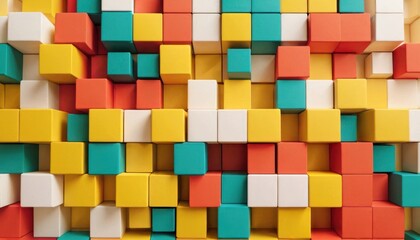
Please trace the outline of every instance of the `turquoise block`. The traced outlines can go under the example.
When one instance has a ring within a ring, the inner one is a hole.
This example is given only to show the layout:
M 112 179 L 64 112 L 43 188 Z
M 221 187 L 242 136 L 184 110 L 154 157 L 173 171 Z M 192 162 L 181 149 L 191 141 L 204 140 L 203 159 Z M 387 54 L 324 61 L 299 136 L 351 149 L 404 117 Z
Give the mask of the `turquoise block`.
M 116 175 L 121 173 L 125 171 L 125 145 L 121 143 L 89 143 L 88 154 L 88 170 L 89 174 L 96 175 Z
M 88 135 L 89 135 L 88 131 L 89 125 L 89 118 L 88 114 L 68 114 L 67 127 L 67 141 L 70 142 L 88 142 L 89 140 Z
M 151 235 L 150 239 L 153 240 L 175 240 L 176 238 L 174 233 L 158 233 L 152 232 Z
M 152 231 L 155 232 L 175 232 L 175 224 L 176 220 L 175 215 L 175 208 L 152 208 Z
M 207 172 L 208 168 L 207 150 L 207 146 L 205 143 L 193 142 L 186 142 L 182 143 L 178 143 L 174 144 L 174 173 L 177 175 L 203 175 Z
M 130 52 L 110 52 L 108 53 L 107 62 L 107 72 L 108 78 L 109 78 L 115 82 L 135 82 L 136 78 L 135 75 L 134 62 Z
M 229 48 L 227 54 L 227 69 L 228 77 L 231 79 L 250 79 L 251 77 L 251 50 L 249 49 L 239 49 Z
M 82 13 L 88 13 L 91 19 L 95 24 L 99 24 L 101 20 L 101 0 L 77 0 L 76 9 L 77 7 L 77 12 Z
M 252 13 L 280 13 L 280 5 L 281 0 L 263 0 L 265 1 L 259 0 L 253 0 L 251 1 L 252 7 Z
M 396 171 L 396 159 L 395 146 L 393 145 L 387 145 L 375 144 L 373 147 L 373 154 L 374 168 L 373 166 L 374 173 L 377 173 L 392 172 Z
M 395 172 L 390 174 L 389 183 L 389 200 L 394 203 L 400 206 L 405 207 L 420 207 L 420 174 L 417 174 L 405 172 Z
M 247 202 L 247 175 L 245 174 L 229 173 L 223 173 L 222 176 L 222 203 L 225 204 L 225 203 L 230 204 L 246 204 Z
M 222 204 L 218 209 L 218 239 L 225 238 L 241 238 L 248 239 L 250 235 L 250 210 L 247 205 L 239 204 Z
M 159 79 L 160 75 L 159 54 L 138 54 L 137 57 L 137 77 L 143 79 L 149 79 L 147 78 L 155 79 Z
M 0 173 L 8 173 L 17 174 L 36 171 L 38 170 L 38 158 L 39 160 L 38 149 L 39 149 L 37 144 L 0 144 Z
M 356 142 L 357 140 L 357 115 L 341 115 L 341 141 L 344 142 Z
M 221 3 L 222 13 L 250 13 L 251 11 L 251 0 L 221 0 Z
M 252 49 L 252 54 L 271 54 L 275 55 L 281 40 L 281 15 L 272 13 L 257 13 L 252 15 L 252 25 L 251 29 Z
M 130 12 L 103 12 L 101 18 L 101 39 L 104 45 L 108 51 L 115 52 L 130 52 L 134 53 L 136 50 L 133 41 L 133 14 Z
M 23 56 L 19 51 L 9 45 L 4 43 L 5 44 L 0 44 L 0 83 L 19 83 L 22 79 Z
M 339 12 L 342 13 L 363 13 L 364 11 L 364 0 L 339 0 L 338 5 L 339 3 Z
M 89 232 L 85 231 L 71 231 L 67 232 L 58 238 L 56 239 L 59 240 L 88 240 L 90 239 L 90 235 Z
M 275 106 L 285 113 L 297 113 L 301 112 L 306 109 L 306 82 L 302 80 L 276 80 L 275 97 Z
M 420 240 L 420 234 L 417 233 L 413 231 L 407 231 L 406 230 L 404 239 L 407 240 Z

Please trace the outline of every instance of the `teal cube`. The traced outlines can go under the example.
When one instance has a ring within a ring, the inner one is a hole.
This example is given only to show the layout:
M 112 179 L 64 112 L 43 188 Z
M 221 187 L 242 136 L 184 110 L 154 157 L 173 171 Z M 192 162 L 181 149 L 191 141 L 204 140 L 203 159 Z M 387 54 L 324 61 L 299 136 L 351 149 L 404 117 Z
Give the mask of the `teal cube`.
M 89 118 L 88 114 L 68 114 L 67 127 L 67 141 L 70 142 L 88 142 L 89 140 L 89 130 L 88 132 L 89 124 Z
M 356 142 L 357 140 L 357 115 L 341 115 L 341 141 L 344 142 Z
M 159 61 L 159 54 L 138 54 L 137 57 L 137 77 L 143 79 L 159 79 L 160 77 L 160 73 L 159 66 L 160 68 Z
M 373 166 L 374 173 L 387 173 L 396 171 L 396 153 L 395 146 L 393 145 L 389 145 L 375 144 L 373 147 L 373 156 L 374 168 Z
M 277 80 L 275 90 L 275 106 L 285 113 L 298 113 L 304 111 L 306 108 L 306 82 L 302 80 Z
M 417 174 L 405 172 L 395 172 L 390 174 L 389 183 L 389 200 L 394 203 L 400 206 L 405 207 L 420 207 L 420 174 Z
M 364 13 L 364 0 L 339 0 L 338 5 L 339 3 L 339 13 Z
M 78 13 L 87 13 L 91 19 L 95 24 L 99 24 L 101 20 L 101 0 L 77 0 L 76 8 Z
M 252 54 L 271 54 L 275 55 L 281 40 L 281 15 L 272 13 L 257 13 L 252 15 L 251 39 L 252 41 Z
M 108 78 L 109 78 L 115 82 L 135 82 L 136 79 L 135 74 L 133 59 L 130 52 L 110 52 L 108 53 L 107 62 L 107 72 Z
M 247 175 L 245 174 L 231 173 L 223 173 L 222 176 L 222 204 L 246 204 L 247 202 Z
M 218 238 L 220 239 L 227 238 L 225 239 L 232 238 L 239 238 L 248 239 L 250 236 L 250 227 L 251 229 L 250 220 L 250 210 L 248 206 L 243 204 L 222 204 L 218 209 Z
M 22 79 L 23 56 L 19 51 L 12 47 L 8 44 L 0 44 L 0 83 L 19 83 Z
M 407 231 L 406 230 L 404 239 L 407 240 L 420 240 L 420 234 L 417 233 L 413 231 Z
M 125 171 L 125 145 L 121 143 L 89 143 L 88 152 L 88 170 L 89 174 L 96 175 L 116 175 L 121 173 Z
M 37 171 L 38 170 L 39 148 L 37 144 L 0 144 L 0 173 L 20 174 L 21 173 Z
M 237 49 L 229 48 L 227 54 L 227 69 L 228 77 L 231 79 L 250 79 L 251 77 L 251 50 L 249 49 Z
M 175 224 L 176 220 L 175 215 L 175 208 L 152 208 L 152 231 L 155 232 L 175 232 Z
M 69 231 L 60 236 L 57 240 L 88 240 L 90 239 L 90 235 L 89 232 L 85 231 Z
M 280 4 L 281 0 L 253 0 L 251 1 L 252 7 L 252 13 L 280 13 Z
M 250 13 L 251 11 L 251 0 L 221 0 L 221 4 L 222 12 L 225 13 Z
M 176 233 L 158 233 L 152 232 L 151 235 L 150 239 L 153 240 L 174 240 L 176 239 L 175 234 Z
M 183 143 L 178 143 L 174 144 L 174 173 L 177 175 L 203 175 L 207 172 L 208 168 L 207 150 L 207 146 L 205 143 L 193 142 L 187 142 Z
M 115 52 L 130 52 L 134 53 L 136 50 L 133 41 L 133 14 L 130 12 L 103 12 L 101 18 L 101 39 L 104 45 L 108 51 Z

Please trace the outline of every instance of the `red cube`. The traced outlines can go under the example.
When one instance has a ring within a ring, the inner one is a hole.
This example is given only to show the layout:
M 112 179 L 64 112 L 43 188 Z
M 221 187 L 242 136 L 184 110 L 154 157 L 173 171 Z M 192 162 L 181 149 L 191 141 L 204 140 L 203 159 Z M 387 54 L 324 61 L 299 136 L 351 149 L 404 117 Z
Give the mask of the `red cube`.
M 248 174 L 275 174 L 275 144 L 248 144 L 247 147 L 248 170 Z
M 372 205 L 373 211 L 373 238 L 380 238 L 384 239 L 395 238 L 399 238 L 404 239 L 405 223 L 404 208 L 396 205 L 389 202 L 381 201 L 374 201 Z
M 373 201 L 388 201 L 388 174 L 384 174 L 373 174 Z
M 357 61 L 356 54 L 334 54 L 333 57 L 333 79 L 350 79 L 357 78 Z
M 222 144 L 222 170 L 225 171 L 243 171 L 243 172 L 247 171 L 247 144 Z
M 369 13 L 360 14 L 359 13 L 355 14 L 341 14 L 341 28 L 340 32 L 341 36 L 341 40 L 336 49 L 335 52 L 352 53 L 363 53 L 366 48 L 370 45 L 371 41 L 371 17 Z
M 24 236 L 29 233 L 33 231 L 33 208 L 22 208 L 19 203 L 15 203 L 2 208 L 0 208 L 0 238 L 19 238 Z
M 372 207 L 344 207 L 340 208 L 332 208 L 332 224 L 334 229 L 337 234 L 343 238 L 362 239 L 372 239 Z
M 137 109 L 158 109 L 162 108 L 163 104 L 163 95 L 162 84 L 160 80 L 137 80 L 136 83 L 137 88 L 137 92 L 136 105 Z
M 276 61 L 276 79 L 305 79 L 309 78 L 310 72 L 310 48 L 307 46 L 279 46 L 277 50 Z
M 75 104 L 76 92 L 76 88 L 75 84 L 60 84 L 59 87 L 59 110 L 64 111 L 68 113 L 80 113 L 76 108 Z
M 307 174 L 307 147 L 306 143 L 296 142 L 281 142 L 277 144 L 277 174 Z
M 114 108 L 124 109 L 136 109 L 136 84 L 114 84 Z
M 330 167 L 331 171 L 341 174 L 373 174 L 373 144 L 366 142 L 347 142 L 345 143 L 338 143 L 330 144 Z
M 107 78 L 107 55 L 97 55 L 91 57 L 91 78 Z
M 335 51 L 338 45 L 341 40 L 341 15 L 344 14 L 332 13 L 317 13 L 313 13 L 309 15 L 308 22 L 308 44 L 310 48 L 311 53 L 331 53 Z
M 364 206 L 368 207 L 372 205 L 372 201 L 373 175 L 342 175 L 342 203 L 343 207 L 364 207 Z
M 113 84 L 110 80 L 103 78 L 96 79 L 76 79 L 76 109 L 79 110 L 100 109 L 104 109 L 113 108 Z
M 405 43 L 393 51 L 393 64 L 394 62 L 393 69 L 394 79 L 416 79 L 420 78 L 420 44 L 416 43 Z
M 163 42 L 166 44 L 191 44 L 192 40 L 192 14 L 178 13 L 173 14 L 171 13 L 164 13 L 163 16 Z
M 208 171 L 222 171 L 222 155 L 221 153 L 222 149 L 221 144 L 209 144 L 207 145 L 208 159 Z
M 221 172 L 209 172 L 204 175 L 200 176 L 190 176 L 189 183 L 189 203 L 190 207 L 219 207 L 221 203 Z
M 333 231 L 329 229 L 312 229 L 311 234 L 311 240 L 341 240 L 341 238 Z

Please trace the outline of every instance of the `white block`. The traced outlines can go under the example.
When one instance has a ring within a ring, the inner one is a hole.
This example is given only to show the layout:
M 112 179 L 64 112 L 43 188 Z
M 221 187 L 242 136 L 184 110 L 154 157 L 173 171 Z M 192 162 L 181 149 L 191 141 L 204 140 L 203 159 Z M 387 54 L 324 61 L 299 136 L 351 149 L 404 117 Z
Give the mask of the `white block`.
M 332 109 L 334 104 L 334 84 L 333 80 L 306 80 L 306 109 Z
M 220 1 L 218 0 L 192 0 L 192 8 L 193 13 L 220 13 Z
M 134 10 L 134 0 L 102 0 L 102 4 L 101 7 L 102 11 L 128 11 L 133 12 Z
M 404 1 L 402 0 L 365 0 L 365 12 L 370 12 L 372 16 L 373 15 L 377 13 L 403 13 L 404 11 Z
M 252 55 L 251 58 L 252 63 L 251 80 L 252 83 L 274 83 L 276 79 L 275 78 L 275 55 Z
M 372 52 L 365 60 L 365 77 L 368 78 L 373 78 L 386 79 L 392 77 L 393 73 L 393 56 L 392 52 Z
M 404 13 L 380 13 L 372 17 L 372 41 L 369 47 L 364 52 L 385 51 L 392 51 L 399 45 L 403 42 L 405 38 L 404 29 Z
M 277 175 L 273 174 L 249 174 L 248 177 L 248 190 L 247 188 L 248 199 L 247 203 L 249 207 L 277 207 Z
M 218 142 L 223 143 L 247 143 L 247 110 L 218 110 Z
M 124 110 L 124 142 L 151 142 L 151 110 Z
M 196 54 L 216 54 L 221 53 L 221 41 L 220 14 L 193 14 L 193 36 L 192 36 L 194 52 Z
M 47 108 L 52 109 L 59 109 L 59 85 L 46 80 L 22 80 L 20 83 L 20 109 L 31 108 L 39 108 L 43 109 Z
M 0 43 L 7 43 L 7 31 L 8 17 L 6 16 L 0 16 Z
M 23 66 L 22 79 L 25 80 L 47 80 L 39 74 L 39 55 L 33 55 L 35 54 L 29 55 L 27 54 L 23 56 Z
M 50 144 L 39 144 L 39 160 L 38 167 L 39 171 L 44 171 L 49 172 L 50 170 Z
M 218 86 L 216 80 L 188 80 L 188 109 L 199 109 L 214 110 L 218 108 Z
M 70 226 L 71 220 L 70 221 L 71 212 L 71 208 L 65 207 L 61 205 L 56 207 L 40 208 L 34 208 L 34 229 L 33 231 L 34 237 L 59 237 L 66 232 L 70 230 Z
M 90 209 L 90 237 L 101 238 L 121 238 L 125 232 L 126 224 L 126 218 L 125 214 L 126 212 L 124 208 L 115 207 L 115 203 L 108 202 L 104 202 L 96 207 Z
M 14 203 L 19 201 L 20 197 L 20 175 L 16 174 L 0 174 L 0 208 Z
M 308 175 L 304 174 L 278 174 L 278 207 L 308 207 L 308 190 L 309 192 L 308 183 Z
M 216 143 L 218 140 L 218 136 L 217 132 L 218 132 L 217 126 L 218 116 L 218 110 L 188 110 L 188 142 L 201 142 Z
M 412 142 L 420 142 L 420 110 L 418 109 L 410 109 L 409 112 L 409 141 Z
M 61 205 L 63 202 L 63 175 L 56 175 L 44 172 L 33 172 L 29 173 L 23 173 L 21 176 L 21 207 L 55 207 Z
M 391 80 L 387 80 L 388 96 L 388 108 L 393 109 L 399 109 L 418 108 L 418 97 L 419 91 L 417 86 L 418 82 L 415 80 L 395 80 L 389 79 Z
M 11 45 L 21 52 L 25 54 L 35 54 L 39 53 L 39 45 L 44 44 L 53 43 L 54 26 L 48 19 L 45 15 L 39 12 L 16 12 L 14 13 L 9 13 L 8 26 L 8 41 L 10 45 Z
M 308 18 L 307 14 L 281 14 L 281 36 L 283 45 L 294 45 L 305 44 L 307 40 L 307 18 Z

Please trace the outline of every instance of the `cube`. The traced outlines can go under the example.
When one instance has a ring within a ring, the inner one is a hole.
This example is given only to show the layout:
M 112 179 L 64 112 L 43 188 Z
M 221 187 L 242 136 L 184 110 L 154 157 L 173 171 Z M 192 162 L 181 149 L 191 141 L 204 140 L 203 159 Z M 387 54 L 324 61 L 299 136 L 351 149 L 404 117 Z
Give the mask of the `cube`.
M 121 173 L 125 171 L 125 148 L 124 144 L 118 143 L 89 143 L 88 150 L 88 173 L 94 175 L 116 175 Z
M 20 200 L 20 175 L 14 174 L 0 174 L 0 190 L 1 188 L 0 195 L 0 207 L 2 208 L 17 202 Z
M 309 0 L 308 3 L 308 12 L 311 13 L 322 13 L 337 12 L 337 1 L 327 0 L 328 1 L 316 0 Z
M 308 3 L 307 0 L 285 0 L 281 1 L 281 12 L 288 13 L 307 13 L 308 11 L 308 6 L 307 8 Z
M 133 15 L 133 40 L 136 48 L 138 52 L 155 53 L 159 51 L 159 47 L 163 40 L 163 16 L 161 12 L 162 10 L 157 11 L 153 11 L 150 13 L 137 13 Z M 156 6 L 162 5 L 161 1 L 159 4 L 151 3 Z M 146 4 L 140 4 L 138 5 L 146 7 Z
M 182 238 L 207 238 L 207 208 L 197 208 L 189 207 L 187 202 L 182 202 L 177 206 L 176 223 L 176 231 L 177 237 Z
M 331 240 L 339 240 L 340 238 L 333 230 L 327 229 L 313 229 L 311 232 L 311 239 L 316 240 L 326 239 Z
M 225 204 L 243 204 L 247 203 L 247 175 L 234 173 L 223 173 L 222 176 L 222 205 Z
M 247 13 L 251 12 L 252 7 L 251 2 L 251 0 L 247 0 L 243 1 L 239 0 L 222 0 L 221 3 L 222 13 Z
M 149 184 L 149 207 L 176 207 L 178 204 L 178 176 L 174 175 L 169 172 L 155 172 L 150 175 Z
M 152 208 L 152 231 L 155 232 L 175 232 L 176 219 L 175 216 L 175 208 Z
M 275 172 L 276 161 L 275 160 L 275 144 L 268 144 L 262 143 L 260 144 L 247 144 L 247 166 L 248 174 L 274 174 Z
M 0 208 L 0 237 L 5 238 L 20 238 L 29 233 L 33 231 L 33 208 L 25 208 L 21 207 L 19 203 L 16 203 L 5 207 Z
M 337 234 L 343 238 L 368 238 L 372 238 L 373 217 L 372 216 L 372 207 L 345 207 L 341 208 L 332 208 L 332 222 L 333 228 Z
M 389 52 L 374 52 L 370 54 L 369 54 L 365 60 L 365 77 L 370 79 L 373 78 L 383 78 L 383 79 L 392 77 L 393 73 L 393 54 Z
M 243 142 L 243 143 L 247 142 L 247 135 L 248 137 L 247 128 L 248 124 L 247 123 L 247 110 L 218 110 L 218 142 L 225 143 L 231 142 L 232 143 L 239 143 Z
M 251 75 L 251 82 L 254 83 L 271 83 L 275 82 L 275 78 L 274 74 L 275 70 L 275 56 L 271 55 L 252 55 L 251 58 L 251 68 L 252 66 Z
M 63 240 L 89 240 L 90 238 L 89 232 L 87 231 L 68 231 L 58 238 L 56 239 Z
M 108 51 L 119 52 L 133 52 L 136 50 L 133 41 L 133 16 L 132 12 L 103 12 L 101 15 L 101 40 L 105 47 Z M 115 29 L 119 29 L 116 33 Z
M 315 13 L 309 15 L 308 22 L 308 37 L 309 41 L 308 43 L 310 47 L 311 53 L 332 53 L 337 47 L 341 39 L 341 15 L 336 13 Z M 315 2 L 322 2 L 319 0 L 309 0 Z M 329 6 L 333 7 L 333 4 L 329 5 Z M 325 4 L 328 2 L 324 2 Z
M 226 56 L 218 55 L 214 54 L 208 55 L 197 55 L 196 53 L 195 58 L 195 78 L 198 80 L 204 80 L 211 79 L 215 80 L 219 83 L 222 82 L 222 58 L 226 58 Z
M 373 174 L 373 201 L 388 201 L 388 174 Z
M 295 44 L 299 44 L 307 42 L 307 23 L 308 15 L 301 13 L 296 13 L 292 14 L 281 14 L 281 41 L 291 45 Z M 282 11 L 283 13 L 283 8 Z
M 197 0 L 193 0 L 192 3 L 192 12 L 195 13 L 220 13 L 220 3 L 219 1 L 215 1 Z
M 188 80 L 192 78 L 192 53 L 191 46 L 187 45 L 161 45 L 160 50 L 160 73 L 162 80 L 164 84 L 185 84 Z M 174 61 L 178 62 L 174 65 Z
M 108 54 L 107 61 L 108 59 L 107 66 L 107 74 L 110 79 L 115 82 L 133 82 L 136 80 L 134 62 L 130 52 L 109 52 Z
M 148 198 L 149 186 L 149 173 L 122 173 L 116 176 L 116 201 L 115 203 L 117 207 L 148 207 L 149 197 Z
M 378 238 L 404 238 L 405 229 L 404 220 L 405 222 L 404 208 L 401 207 L 388 202 L 376 201 L 372 203 L 373 215 L 373 237 Z
M 123 110 L 119 109 L 90 109 L 89 112 L 89 142 L 123 142 Z
M 380 80 L 378 79 L 374 81 L 368 81 L 368 107 L 371 108 L 387 108 L 388 102 L 388 98 L 387 87 L 388 81 L 386 80 Z
M 341 120 L 340 118 L 341 124 L 341 141 L 344 142 L 356 142 L 357 140 L 357 115 L 341 115 Z
M 251 225 L 250 220 L 250 210 L 247 205 L 241 204 L 222 204 L 218 209 L 218 223 L 217 227 L 218 231 L 218 238 L 249 238 Z
M 59 110 L 69 113 L 75 114 L 80 112 L 76 110 L 75 104 L 76 94 L 76 86 L 73 84 L 61 84 L 63 85 L 58 85 L 59 91 L 59 95 L 58 99 L 59 105 Z
M 278 208 L 278 229 L 277 227 L 278 238 L 311 238 L 311 208 Z
M 7 143 L 15 142 L 19 142 L 19 120 L 20 110 L 18 109 L 0 109 L 0 130 L 2 133 L 0 136 L 0 142 L 9 142 Z
M 330 144 L 330 167 L 331 171 L 341 174 L 372 174 L 372 170 L 374 154 L 374 148 L 372 143 L 357 142 L 353 143 L 344 142 L 340 143 Z
M 280 109 L 252 109 L 248 111 L 248 122 L 247 120 L 248 126 L 248 142 L 279 142 L 281 139 L 281 126 Z
M 404 9 L 403 4 L 404 6 L 404 1 L 400 0 L 393 1 L 387 0 L 367 0 L 365 3 L 365 7 L 366 11 L 374 15 L 374 13 L 403 13 Z
M 221 203 L 221 192 L 222 194 L 221 185 L 222 187 L 221 180 L 221 172 L 209 172 L 204 175 L 200 176 L 189 176 L 189 207 L 219 207 Z
M 137 90 L 136 103 L 136 108 L 139 109 L 145 109 L 162 108 L 163 104 L 163 100 L 162 94 L 163 96 L 162 82 L 159 80 L 138 80 L 136 83 Z
M 130 228 L 151 228 L 151 208 L 147 207 L 143 208 L 129 208 L 128 211 L 128 225 L 126 225 Z
M 309 207 L 342 207 L 342 176 L 338 174 L 330 172 L 314 171 L 308 172 L 309 180 Z
M 126 172 L 139 173 L 149 173 L 153 172 L 155 167 L 156 153 L 156 148 L 154 144 L 148 143 L 126 143 Z M 141 161 L 138 160 L 141 159 Z
M 166 13 L 190 13 L 192 10 L 192 1 L 190 0 L 183 0 L 179 1 L 173 0 L 164 0 L 163 8 L 163 12 Z
M 183 109 L 152 109 L 152 142 L 166 143 L 175 142 L 185 142 L 185 136 L 186 114 Z
M 335 82 L 334 95 L 335 99 L 335 107 L 345 112 L 357 112 L 366 109 L 367 105 L 367 83 L 366 79 L 337 79 Z
M 306 82 L 306 109 L 332 109 L 334 104 L 334 82 L 331 80 L 311 80 Z
M 417 58 L 420 51 L 420 44 L 414 43 L 407 43 L 400 46 L 393 51 L 393 56 L 394 62 L 393 66 L 394 78 L 397 79 L 418 78 L 420 75 L 420 68 L 416 66 L 416 62 L 418 62 Z
M 204 14 L 193 14 L 192 19 L 193 19 L 192 30 L 192 38 L 194 50 L 195 54 L 221 54 L 221 45 L 220 24 L 221 18 L 220 14 L 210 13 L 206 13 Z
M 51 150 L 50 159 L 50 172 L 54 174 L 82 174 L 86 173 L 87 166 L 86 157 L 86 144 L 81 142 L 52 142 L 50 146 Z
M 89 115 L 85 114 L 68 114 L 67 129 L 67 141 L 72 142 L 87 142 L 89 139 Z
M 337 109 L 308 109 L 303 112 L 299 114 L 299 137 L 300 141 L 311 142 L 339 142 L 341 139 L 340 133 L 341 129 L 340 120 L 340 111 Z
M 372 18 L 372 42 L 370 46 L 365 50 L 366 52 L 381 51 L 392 51 L 401 44 L 404 40 L 404 13 L 376 13 Z
M 155 79 L 160 77 L 159 72 L 159 54 L 138 54 L 137 57 L 137 78 L 146 79 Z
M 363 53 L 366 48 L 370 45 L 372 39 L 371 32 L 371 15 L 366 13 L 361 14 L 359 13 L 352 14 L 341 14 L 341 40 L 338 46 L 334 52 L 350 53 L 348 52 L 357 53 Z
M 54 175 L 49 173 L 41 172 L 32 172 L 30 173 L 25 173 L 21 175 L 21 198 L 20 202 L 22 207 L 57 207 L 63 203 L 63 176 L 59 175 Z M 40 193 L 38 189 L 44 189 L 44 191 Z
M 67 113 L 61 111 L 50 109 L 22 109 L 20 112 L 20 142 L 42 142 L 65 141 L 65 127 L 67 120 Z
M 340 13 L 363 13 L 365 8 L 364 5 L 365 1 L 363 0 L 358 0 L 354 1 L 348 0 L 339 0 L 338 5 L 339 5 L 339 9 L 338 9 Z
M 311 54 L 310 57 L 310 75 L 309 79 L 312 80 L 328 80 L 333 79 L 333 61 L 332 54 L 324 53 L 323 53 Z
M 124 110 L 124 142 L 151 142 L 151 110 Z
M 70 218 L 71 214 L 70 208 L 66 208 L 62 205 L 56 207 L 34 208 L 33 217 L 34 215 L 34 231 L 33 233 L 34 237 L 59 237 L 65 233 L 70 230 L 70 226 L 71 222 Z
M 252 46 L 252 54 L 275 54 L 278 46 L 279 46 L 281 38 L 281 14 L 265 13 L 252 13 L 252 26 L 251 30 Z
M 276 107 L 280 109 L 285 113 L 298 113 L 306 109 L 306 85 L 305 81 L 297 80 L 280 80 L 276 82 L 275 103 Z
M 163 16 L 163 42 L 166 44 L 191 44 L 192 40 L 192 13 L 164 13 Z
M 207 171 L 207 145 L 204 143 L 198 143 L 200 142 L 192 143 L 187 142 L 183 143 L 174 143 L 174 173 L 177 175 L 204 175 Z
M 223 109 L 251 109 L 251 80 L 224 80 L 223 91 Z
M 124 0 L 117 3 L 115 1 L 111 0 L 104 0 L 100 3 L 102 4 L 101 7 L 102 11 L 129 11 L 133 12 L 134 10 L 134 0 Z
M 90 210 L 90 238 L 103 238 L 107 237 L 116 238 L 121 238 L 125 232 L 126 222 L 126 209 L 116 207 L 114 203 L 108 202 L 104 202 Z
M 228 77 L 231 79 L 250 79 L 251 77 L 251 50 L 249 49 L 240 49 L 230 48 L 228 49 L 227 58 L 228 60 L 227 65 L 227 69 Z
M 100 15 L 101 11 L 101 1 L 97 0 L 90 1 L 88 0 L 77 0 L 76 12 L 83 13 L 87 13 L 90 15 L 89 16 L 95 24 L 99 24 L 101 19 Z
M 228 48 L 250 48 L 251 44 L 251 14 L 247 13 L 223 13 L 221 19 L 221 27 L 222 49 L 222 53 L 227 53 Z
M 222 145 L 220 144 L 208 144 L 208 170 L 211 171 L 221 171 L 222 169 Z
M 412 173 L 404 172 L 392 172 L 389 178 L 389 200 L 394 203 L 400 206 L 405 207 L 420 207 L 419 195 L 420 195 L 418 191 L 416 191 L 420 185 L 420 175 Z
M 308 180 L 308 174 L 278 174 L 277 179 L 278 207 L 309 207 L 309 198 L 308 194 L 309 190 L 308 185 L 309 185 Z
M 76 98 L 75 102 L 76 106 L 76 109 L 80 110 L 97 109 L 101 109 L 112 108 L 114 100 L 113 97 L 113 86 L 111 81 L 104 78 L 98 79 L 76 79 Z
M 0 43 L 0 57 L 1 61 L 0 68 L 0 83 L 19 83 L 22 79 L 23 56 L 19 51 L 9 45 L 5 43 Z
M 251 3 L 252 8 L 251 8 L 253 13 L 279 13 L 280 11 L 280 2 L 279 2 L 275 0 L 271 0 L 264 2 L 263 2 L 256 0 L 252 0 Z
M 418 85 L 417 81 L 407 80 L 387 80 L 388 98 L 388 108 L 393 109 L 398 109 L 417 108 L 419 104 L 417 96 L 418 94 Z
M 277 50 L 276 61 L 276 79 L 306 79 L 309 77 L 310 67 L 310 48 L 306 46 L 279 46 Z
M 416 240 L 420 238 L 420 234 L 415 233 L 417 232 L 411 231 L 406 231 L 405 234 L 404 239 L 412 240 Z
M 307 161 L 308 157 L 307 148 L 307 144 L 298 142 L 281 142 L 277 144 L 276 160 L 277 162 L 277 173 L 282 174 L 307 174 Z
M 343 207 L 368 207 L 372 205 L 373 178 L 372 175 L 342 175 L 342 194 L 343 192 L 342 203 Z
M 188 115 L 188 141 L 193 142 L 217 142 L 217 120 L 218 110 L 189 110 Z
M 0 173 L 8 173 L 15 174 L 34 171 L 38 170 L 38 146 L 34 144 L 0 144 L 0 157 L 3 161 L 0 161 Z
M 190 110 L 201 109 L 210 110 L 208 109 L 215 110 L 218 108 L 218 88 L 216 80 L 199 80 L 201 81 L 193 80 L 188 80 L 188 109 Z
M 114 108 L 119 108 L 124 110 L 131 109 L 136 109 L 136 84 L 132 83 L 128 83 L 130 84 L 114 84 L 114 93 L 113 91 L 114 97 L 114 102 L 113 104 Z
M 102 202 L 103 198 L 103 176 L 95 176 L 87 174 L 82 175 L 65 175 L 64 180 L 64 206 L 69 207 L 94 207 L 98 205 Z
M 248 197 L 247 203 L 249 207 L 277 207 L 277 175 L 273 174 L 248 174 L 248 187 L 247 191 Z
M 375 173 L 379 173 L 384 172 L 388 173 L 393 172 L 396 170 L 396 149 L 394 145 L 375 144 L 373 147 L 373 169 Z M 405 159 L 406 159 L 404 156 L 408 156 L 404 154 L 407 149 L 405 143 L 403 146 L 403 160 L 402 162 L 403 166 L 403 170 L 406 163 Z
M 355 54 L 334 54 L 333 57 L 333 78 L 334 80 L 339 79 L 348 79 L 357 78 L 357 55 Z
M 59 97 L 59 90 L 58 85 L 53 83 L 46 80 L 25 80 L 20 83 L 21 94 L 20 97 L 20 106 L 23 110 L 23 108 L 44 108 L 59 109 L 58 95 Z
M 225 171 L 235 171 L 246 172 L 247 168 L 247 145 L 245 144 L 222 144 L 221 147 L 221 162 L 222 170 Z

